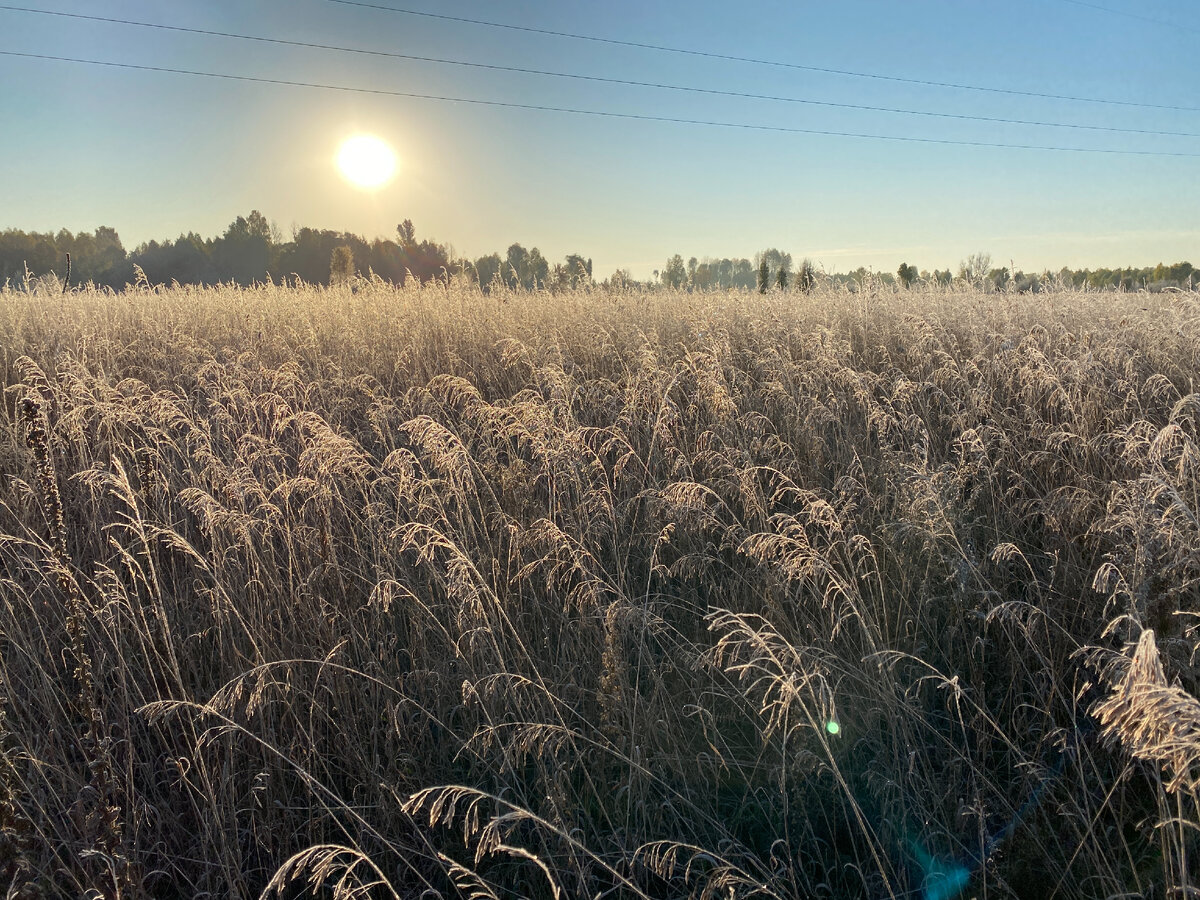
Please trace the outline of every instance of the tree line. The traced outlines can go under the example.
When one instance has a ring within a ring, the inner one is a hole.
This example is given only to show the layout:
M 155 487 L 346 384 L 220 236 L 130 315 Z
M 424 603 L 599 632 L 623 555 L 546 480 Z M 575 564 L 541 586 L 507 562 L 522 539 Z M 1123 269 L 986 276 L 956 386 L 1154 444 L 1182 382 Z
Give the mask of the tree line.
M 810 260 L 805 259 L 794 272 L 792 254 L 770 247 L 756 254 L 753 260 L 745 258 L 702 258 L 692 257 L 685 263 L 682 256 L 677 254 L 668 259 L 663 269 L 654 272 L 654 278 L 668 288 L 693 290 L 740 289 L 765 291 L 771 288 L 786 289 L 792 286 L 808 291 L 815 283 L 815 270 Z
M 144 277 L 148 283 L 209 285 L 293 280 L 325 285 L 359 276 L 373 275 L 401 286 L 413 277 L 423 283 L 453 275 L 467 276 L 488 290 L 497 285 L 530 290 L 574 286 L 592 281 L 592 260 L 572 253 L 561 262 L 551 264 L 536 247 L 528 250 L 516 242 L 502 256 L 497 252 L 472 260 L 456 256 L 450 246 L 430 240 L 418 240 L 413 222 L 407 218 L 398 225 L 393 238 L 369 240 L 353 233 L 305 227 L 296 229 L 288 241 L 262 213 L 255 209 L 246 216 L 238 216 L 220 236 L 207 239 L 192 231 L 173 239 L 148 241 L 127 252 L 115 230 L 103 225 L 92 234 L 64 229 L 52 234 L 9 229 L 0 232 L 0 284 L 22 285 L 27 279 L 53 273 L 65 278 L 68 253 L 72 283 L 121 288 Z
M 993 267 L 990 254 L 981 251 L 960 262 L 957 271 L 921 269 L 907 262 L 901 263 L 895 274 L 875 271 L 863 267 L 844 273 L 821 273 L 824 279 L 855 291 L 869 282 L 906 289 L 924 285 L 948 286 L 956 281 L 990 290 L 1032 293 L 1054 288 L 1140 290 L 1193 289 L 1200 280 L 1200 273 L 1188 262 L 1141 267 L 1086 269 L 1073 270 L 1066 266 L 1056 272 L 1027 273 L 1014 267 Z M 791 255 L 772 248 L 757 253 L 754 259 L 689 259 L 686 264 L 680 254 L 670 257 L 662 269 L 654 272 L 654 279 L 670 289 L 705 290 L 716 288 L 738 288 L 763 292 L 775 289 L 809 291 L 816 281 L 816 273 L 811 260 L 805 259 L 793 271 Z
M 121 288 L 143 278 L 150 283 L 207 285 L 292 280 L 324 285 L 371 274 L 394 284 L 460 276 L 476 282 L 484 289 L 568 289 L 595 283 L 591 259 L 574 253 L 553 264 L 535 247 L 527 249 L 518 243 L 472 260 L 457 256 L 449 245 L 417 238 L 411 219 L 400 222 L 393 237 L 369 241 L 353 233 L 305 227 L 296 229 L 289 240 L 257 209 L 245 216 L 238 216 L 219 237 L 204 238 L 192 231 L 171 240 L 145 242 L 127 253 L 116 230 L 107 226 L 74 234 L 65 228 L 53 234 L 9 229 L 0 232 L 0 284 L 22 285 L 29 278 L 53 273 L 65 278 L 67 254 L 71 261 L 71 283 Z M 869 281 L 907 289 L 923 284 L 947 285 L 957 280 L 991 289 L 1035 292 L 1051 287 L 1134 290 L 1191 289 L 1198 276 L 1190 262 L 1134 268 L 1068 269 L 1027 273 L 1010 267 L 993 267 L 990 255 L 981 251 L 960 262 L 958 270 L 925 270 L 904 261 L 894 274 L 859 268 L 847 273 L 822 273 L 822 278 L 854 290 Z M 810 290 L 816 282 L 817 270 L 808 258 L 794 266 L 792 254 L 769 247 L 751 258 L 669 257 L 650 283 L 674 290 Z M 637 284 L 629 271 L 618 269 L 602 284 L 617 287 Z
M 1065 266 L 1056 272 L 1027 273 L 1013 267 L 993 267 L 990 255 L 984 252 L 971 255 L 960 263 L 957 278 L 998 290 L 1014 290 L 1020 292 L 1037 292 L 1050 286 L 1075 288 L 1160 291 L 1168 289 L 1191 289 L 1196 285 L 1197 273 L 1190 262 L 1182 261 L 1168 266 L 1161 262 L 1154 266 L 1141 267 L 1086 269 L 1073 270 Z M 910 266 L 909 277 L 926 278 L 928 273 L 916 273 Z M 949 270 L 935 276 L 950 281 Z M 903 280 L 902 271 L 898 276 Z

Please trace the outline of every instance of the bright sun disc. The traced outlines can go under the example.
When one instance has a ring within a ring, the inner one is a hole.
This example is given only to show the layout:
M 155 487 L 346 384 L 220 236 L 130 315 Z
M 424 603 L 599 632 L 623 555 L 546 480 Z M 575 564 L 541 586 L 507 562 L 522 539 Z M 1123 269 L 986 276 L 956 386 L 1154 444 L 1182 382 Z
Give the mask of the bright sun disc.
M 346 139 L 340 146 L 336 160 L 339 171 L 346 180 L 361 188 L 374 189 L 381 187 L 390 181 L 395 173 L 397 165 L 396 155 L 386 142 L 374 135 L 360 134 Z

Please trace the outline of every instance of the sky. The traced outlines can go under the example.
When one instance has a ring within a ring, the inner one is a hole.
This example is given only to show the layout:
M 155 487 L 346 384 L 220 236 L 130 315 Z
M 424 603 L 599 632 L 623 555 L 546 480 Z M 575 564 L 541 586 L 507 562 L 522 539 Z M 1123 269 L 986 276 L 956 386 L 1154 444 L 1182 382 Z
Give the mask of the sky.
M 412 219 L 418 233 L 472 258 L 520 243 L 554 262 L 573 252 L 593 259 L 597 278 L 620 268 L 646 279 L 670 257 L 748 257 L 769 246 L 811 259 L 825 271 L 949 268 L 980 250 L 1023 271 L 1200 261 L 1200 25 L 1188 0 L 790 0 L 647 2 L 643 0 L 363 0 L 0 0 L 0 51 L 351 88 L 339 90 L 0 55 L 0 228 L 49 231 L 116 227 L 126 247 L 191 231 L 219 236 L 234 218 L 257 208 L 286 236 L 302 225 L 392 238 L 401 219 Z M 400 158 L 396 178 L 376 192 L 354 188 L 333 165 L 341 141 L 362 131 L 386 139 Z M 46 15 L 47 10 L 476 64 L 467 66 L 246 40 Z M 465 19 L 600 38 L 593 40 L 471 23 Z M 1000 118 L 1092 128 L 982 122 L 957 116 Z M 1122 102 L 1103 103 L 1031 97 L 1014 91 Z M 673 85 L 687 92 L 567 76 Z M 989 90 L 940 87 L 912 81 L 955 83 Z M 856 109 L 850 106 L 884 107 L 939 115 Z M 1087 150 L 1001 148 L 976 143 Z M 558 77 L 481 66 L 542 70 Z M 666 52 L 629 43 L 700 52 Z M 715 91 L 789 99 L 733 97 Z

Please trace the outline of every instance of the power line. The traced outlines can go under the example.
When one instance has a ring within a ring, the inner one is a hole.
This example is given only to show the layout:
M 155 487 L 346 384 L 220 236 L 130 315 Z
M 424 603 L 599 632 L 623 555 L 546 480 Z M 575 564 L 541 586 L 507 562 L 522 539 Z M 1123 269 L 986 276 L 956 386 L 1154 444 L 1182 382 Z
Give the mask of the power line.
M 1200 153 L 1167 151 L 1040 145 L 879 134 L 708 120 L 563 107 L 506 101 L 436 95 L 385 89 L 357 87 L 232 74 L 13 51 L 0 50 L 0 56 L 65 62 L 140 71 L 177 74 L 242 82 L 289 86 L 349 93 L 356 93 L 493 107 L 563 113 L 586 116 L 766 132 L 838 137 L 951 146 L 1089 154 L 1120 155 L 1148 157 L 1200 158 Z
M 602 37 L 598 36 L 490 21 L 383 5 L 356 0 L 326 0 L 332 3 L 406 15 L 410 15 L 461 23 L 626 47 L 758 65 L 925 86 L 1055 100 L 1187 112 L 1200 112 L 1200 107 L 1170 105 L 1105 98 L 1046 93 L 922 79 L 825 67 L 761 58 L 749 57 Z
M 285 46 L 355 54 L 437 64 L 551 77 L 625 86 L 630 86 L 725 97 L 807 105 L 851 110 L 1023 126 L 1056 128 L 1129 134 L 1196 138 L 1200 133 L 1043 121 L 919 110 L 697 87 L 500 65 L 284 39 L 67 12 L 34 9 L 0 3 L 0 10 L 28 13 L 138 27 L 173 32 L 233 39 Z
M 1116 9 L 1083 0 L 1059 0 L 1062 2 L 1084 7 L 1119 16 L 1167 27 L 1176 30 L 1185 30 L 1197 33 L 1200 29 L 1190 26 L 1140 14 Z
M 1129 128 L 1112 125 L 1080 125 L 1073 122 L 1050 122 L 961 113 L 938 113 L 933 110 L 875 106 L 861 103 L 845 103 L 801 97 L 792 97 L 673 84 L 596 76 L 574 72 L 556 72 L 518 66 L 503 66 L 482 62 L 475 62 L 352 47 L 342 47 L 332 44 L 285 40 L 280 37 L 268 37 L 157 23 L 50 10 L 32 10 L 28 7 L 0 4 L 0 10 L 99 22 L 211 37 L 227 37 L 235 40 L 356 54 L 419 62 L 433 62 L 437 64 L 578 80 L 603 84 L 612 84 L 723 97 L 735 97 L 739 100 L 759 100 L 780 103 L 802 103 L 808 106 L 858 110 L 862 112 L 928 116 L 932 118 L 982 122 L 997 125 L 1020 125 L 1044 128 L 1073 128 L 1077 131 L 1098 131 L 1126 134 L 1152 134 L 1159 137 L 1200 138 L 1200 133 L 1183 131 L 1161 131 L 1150 128 Z

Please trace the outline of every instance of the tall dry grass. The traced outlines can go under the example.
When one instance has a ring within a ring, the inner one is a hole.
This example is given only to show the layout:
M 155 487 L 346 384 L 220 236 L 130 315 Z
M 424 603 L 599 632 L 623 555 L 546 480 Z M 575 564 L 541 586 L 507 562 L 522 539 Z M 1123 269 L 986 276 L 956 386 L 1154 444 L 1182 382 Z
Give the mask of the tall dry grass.
M 365 280 L 335 288 L 0 292 L 0 561 L 0 874 L 9 896 L 664 897 L 1187 897 L 1198 891 L 1197 635 L 1200 300 L 1196 295 L 983 295 L 967 291 L 696 295 L 599 292 L 484 295 L 460 283 L 402 290 Z

